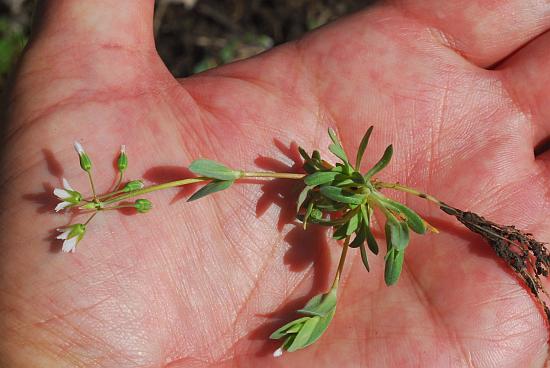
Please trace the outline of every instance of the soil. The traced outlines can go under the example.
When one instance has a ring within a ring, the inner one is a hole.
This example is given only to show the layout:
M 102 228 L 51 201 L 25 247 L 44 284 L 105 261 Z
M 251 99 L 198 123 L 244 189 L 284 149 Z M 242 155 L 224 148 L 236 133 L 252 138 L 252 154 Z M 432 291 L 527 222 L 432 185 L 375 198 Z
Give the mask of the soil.
M 284 42 L 298 38 L 306 32 L 373 3 L 374 0 L 230 0 L 225 1 L 205 0 L 157 0 L 155 4 L 154 28 L 157 48 L 166 65 L 176 77 L 184 77 L 227 62 L 251 56 Z M 11 36 L 7 33 L 15 33 L 25 41 L 29 37 L 35 0 L 0 0 L 0 19 L 9 24 L 9 29 L 3 33 L 0 29 L 0 42 Z M 0 90 L 7 75 L 7 70 L 1 73 Z M 18 51 L 13 51 L 10 59 L 17 60 Z

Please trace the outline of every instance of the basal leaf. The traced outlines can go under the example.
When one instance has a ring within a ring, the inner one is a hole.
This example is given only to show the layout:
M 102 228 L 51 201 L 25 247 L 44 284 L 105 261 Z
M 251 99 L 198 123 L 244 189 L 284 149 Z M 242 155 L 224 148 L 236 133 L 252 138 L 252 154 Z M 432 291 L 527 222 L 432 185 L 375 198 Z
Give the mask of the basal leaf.
M 349 204 L 361 204 L 366 196 L 362 195 L 351 193 L 342 188 L 330 186 L 324 186 L 320 188 L 321 194 L 337 202 Z
M 385 225 L 386 241 L 388 246 L 388 250 L 394 249 L 399 250 L 404 250 L 407 246 L 409 242 L 409 230 L 408 226 L 405 222 L 401 222 L 396 219 L 392 216 L 393 217 L 388 218 Z
M 377 255 L 379 251 L 379 247 L 377 242 L 376 239 L 372 233 L 372 232 L 368 226 L 366 229 L 366 236 L 367 244 L 370 250 L 376 255 Z
M 319 316 L 323 317 L 327 315 L 330 311 L 336 307 L 337 299 L 337 289 L 333 289 L 327 293 L 323 294 L 319 294 L 310 299 L 303 308 L 297 311 L 298 313 L 305 314 L 311 316 Z
M 313 331 L 319 322 L 321 318 L 317 316 L 311 317 L 307 320 L 303 324 L 290 346 L 285 349 L 289 352 L 292 352 L 304 348 L 309 345 L 308 343 L 313 332 Z
M 386 255 L 385 268 L 385 282 L 387 286 L 391 286 L 397 282 L 400 276 L 402 269 L 404 257 L 404 250 L 390 249 Z
M 301 317 L 286 324 L 278 329 L 270 335 L 270 339 L 279 339 L 285 336 L 289 330 L 295 326 L 300 326 L 310 317 Z
M 332 182 L 336 177 L 336 176 L 341 175 L 337 172 L 331 171 L 319 171 L 305 177 L 303 182 L 307 185 L 312 187 Z
M 359 226 L 359 231 L 357 231 L 356 236 L 352 242 L 350 242 L 349 247 L 352 248 L 356 248 L 363 244 L 365 242 L 366 238 L 366 231 L 367 227 L 362 221 Z
M 342 160 L 342 161 L 347 163 L 348 161 L 347 154 L 346 156 L 345 152 L 341 146 L 335 144 L 331 144 L 330 146 L 329 144 L 329 151 Z
M 342 240 L 346 238 L 347 236 L 346 231 L 347 233 L 347 222 L 346 224 L 340 225 L 334 232 L 332 236 L 332 238 L 338 240 Z
M 207 195 L 224 190 L 230 187 L 234 182 L 234 180 L 215 180 L 210 182 L 201 188 L 196 192 L 187 200 L 188 202 L 196 200 L 201 198 Z
M 309 191 L 314 187 L 308 186 L 306 186 L 301 192 L 298 198 L 297 205 L 297 212 L 298 212 L 307 198 Z
M 355 168 L 358 172 L 360 169 L 361 162 L 364 155 L 364 153 L 368 144 L 369 139 L 373 129 L 373 126 L 370 126 L 363 137 L 361 141 L 357 152 Z
M 308 346 L 312 344 L 318 340 L 326 330 L 332 320 L 336 310 L 336 308 L 334 308 L 325 316 L 320 318 L 319 322 L 317 324 L 311 334 L 308 341 L 306 346 Z
M 391 159 L 393 154 L 393 149 L 392 145 L 389 145 L 384 152 L 383 155 L 379 161 L 364 175 L 365 181 L 368 181 L 367 182 L 375 175 L 387 166 Z
M 329 150 L 340 159 L 347 164 L 349 160 L 348 159 L 346 154 L 336 134 L 333 129 L 329 128 L 328 133 L 333 143 L 329 146 Z
M 350 218 L 346 224 L 346 235 L 349 236 L 355 232 L 357 230 L 360 223 L 360 216 L 358 213 Z
M 313 210 L 314 204 L 313 202 L 310 202 L 308 205 L 306 212 L 303 218 L 303 226 L 305 230 L 307 227 L 307 223 L 311 214 Z
M 235 170 L 229 168 L 224 165 L 214 161 L 206 159 L 198 159 L 193 161 L 189 167 L 189 170 L 198 175 L 214 179 L 223 180 L 234 180 L 242 177 L 242 172 Z
M 392 200 L 388 198 L 384 197 L 385 198 L 381 198 L 384 203 L 389 205 L 391 209 L 402 214 L 405 218 L 408 225 L 413 231 L 419 234 L 424 234 L 427 229 L 425 223 L 417 213 L 408 207 L 398 202 Z
M 370 269 L 368 261 L 367 253 L 365 247 L 364 242 L 360 244 L 360 251 L 361 257 L 363 264 L 367 270 L 368 271 L 370 272 Z
M 312 159 L 311 158 L 307 152 L 301 147 L 298 147 L 298 150 L 300 154 L 304 160 L 304 161 L 308 161 Z
M 368 247 L 376 256 L 379 252 L 379 248 L 376 240 L 370 228 L 370 210 L 367 205 L 362 205 L 361 208 L 362 217 L 365 227 L 365 235 Z

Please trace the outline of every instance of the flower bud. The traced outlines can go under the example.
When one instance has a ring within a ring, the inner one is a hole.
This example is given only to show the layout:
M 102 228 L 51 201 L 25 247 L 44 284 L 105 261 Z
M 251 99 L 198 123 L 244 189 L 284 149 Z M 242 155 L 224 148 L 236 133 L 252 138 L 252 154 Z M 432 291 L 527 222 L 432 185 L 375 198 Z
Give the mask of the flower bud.
M 79 156 L 80 161 L 80 165 L 83 170 L 89 172 L 91 169 L 92 165 L 91 161 L 89 157 L 86 153 L 82 146 L 79 142 L 75 141 L 74 143 L 74 147 Z
M 128 164 L 128 159 L 125 150 L 125 145 L 121 145 L 119 159 L 118 157 L 117 165 L 120 172 L 122 172 L 127 168 Z
M 124 186 L 123 191 L 124 192 L 129 192 L 141 189 L 144 187 L 144 183 L 140 180 L 134 180 L 129 182 Z
M 149 200 L 145 199 L 137 199 L 134 204 L 134 206 L 140 214 L 141 213 L 145 213 L 149 211 L 152 207 L 152 203 Z

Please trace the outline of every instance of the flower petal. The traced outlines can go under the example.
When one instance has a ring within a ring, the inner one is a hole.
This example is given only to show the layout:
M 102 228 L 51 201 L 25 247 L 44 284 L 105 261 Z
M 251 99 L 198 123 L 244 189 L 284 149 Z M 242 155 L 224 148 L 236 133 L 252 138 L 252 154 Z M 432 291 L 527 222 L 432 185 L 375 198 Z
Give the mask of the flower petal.
M 76 245 L 78 241 L 78 237 L 73 237 L 68 239 L 63 242 L 62 251 L 63 252 L 74 252 L 75 250 Z
M 69 202 L 63 201 L 65 202 L 61 202 L 54 208 L 55 212 L 58 212 L 71 205 L 71 203 Z
M 71 186 L 66 178 L 62 178 L 63 186 L 65 189 L 69 190 L 74 191 L 74 190 Z
M 72 197 L 70 193 L 67 190 L 59 188 L 55 188 L 53 192 L 54 195 L 61 199 L 67 199 Z
M 74 142 L 74 147 L 76 151 L 79 155 L 85 154 L 85 152 L 81 144 L 77 141 Z
M 69 237 L 68 236 L 71 231 L 71 229 L 65 229 L 67 230 L 63 230 L 63 233 L 62 233 L 55 238 L 57 239 L 65 240 Z M 61 230 L 58 229 L 58 231 L 62 231 Z

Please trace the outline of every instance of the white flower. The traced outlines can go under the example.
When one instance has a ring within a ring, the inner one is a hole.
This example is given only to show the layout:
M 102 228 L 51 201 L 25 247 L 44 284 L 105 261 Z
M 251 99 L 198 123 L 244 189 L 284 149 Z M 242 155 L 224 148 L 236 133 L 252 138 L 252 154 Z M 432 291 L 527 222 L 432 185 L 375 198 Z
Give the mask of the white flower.
M 274 351 L 273 356 L 274 357 L 276 358 L 282 356 L 283 352 L 283 350 L 281 346 L 279 349 L 278 347 L 278 349 Z
M 81 194 L 73 189 L 65 178 L 63 178 L 63 188 L 54 188 L 53 194 L 59 198 L 63 202 L 61 202 L 55 207 L 55 211 L 58 212 L 63 209 L 71 205 L 80 203 L 81 199 L 82 199 Z
M 77 243 L 81 240 L 84 235 L 87 227 L 83 224 L 76 224 L 68 227 L 64 228 L 57 229 L 61 234 L 57 236 L 57 239 L 63 240 L 62 252 L 75 252 L 76 247 Z

